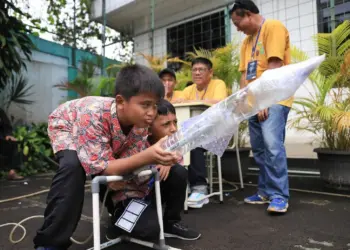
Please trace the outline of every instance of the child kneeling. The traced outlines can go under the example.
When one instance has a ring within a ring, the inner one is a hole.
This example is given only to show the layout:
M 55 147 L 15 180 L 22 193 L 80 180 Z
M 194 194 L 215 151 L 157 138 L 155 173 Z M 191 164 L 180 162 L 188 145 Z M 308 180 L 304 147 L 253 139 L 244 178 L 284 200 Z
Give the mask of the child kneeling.
M 160 174 L 161 186 L 161 194 L 162 204 L 166 206 L 163 217 L 164 227 L 164 233 L 165 237 L 171 237 L 186 240 L 196 240 L 201 236 L 197 231 L 190 229 L 181 222 L 181 214 L 184 206 L 188 176 L 187 169 L 178 163 L 172 166 L 155 165 Z M 155 190 L 153 185 L 153 180 L 146 180 L 152 187 L 147 196 L 139 201 L 147 205 L 129 235 L 139 238 L 152 238 L 156 239 L 159 235 L 159 227 L 156 206 Z M 170 102 L 163 99 L 157 105 L 158 114 L 150 128 L 150 133 L 148 137 L 149 144 L 153 145 L 165 136 L 169 136 L 177 131 L 177 122 L 175 108 Z M 128 233 L 119 227 L 114 225 L 122 215 L 132 200 L 131 198 L 126 198 L 120 202 L 121 192 L 125 192 L 125 189 L 121 191 L 120 183 L 116 182 L 109 186 L 114 190 L 120 190 L 109 195 L 108 199 L 112 198 L 107 206 L 109 211 L 112 215 L 111 223 L 106 236 L 108 240 L 113 239 Z M 143 180 L 138 180 L 141 184 Z

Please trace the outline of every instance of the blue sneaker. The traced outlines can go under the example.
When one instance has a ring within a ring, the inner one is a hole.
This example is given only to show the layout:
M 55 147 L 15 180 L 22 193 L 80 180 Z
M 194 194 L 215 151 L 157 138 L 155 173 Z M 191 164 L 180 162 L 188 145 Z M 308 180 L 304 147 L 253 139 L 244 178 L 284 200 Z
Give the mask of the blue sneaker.
M 255 195 L 248 197 L 244 199 L 244 202 L 250 204 L 265 204 L 270 202 L 268 198 L 258 195 L 260 194 L 255 194 Z
M 289 205 L 287 201 L 285 199 L 281 198 L 276 198 L 272 199 L 268 208 L 267 211 L 272 212 L 283 213 L 287 212 L 287 210 Z

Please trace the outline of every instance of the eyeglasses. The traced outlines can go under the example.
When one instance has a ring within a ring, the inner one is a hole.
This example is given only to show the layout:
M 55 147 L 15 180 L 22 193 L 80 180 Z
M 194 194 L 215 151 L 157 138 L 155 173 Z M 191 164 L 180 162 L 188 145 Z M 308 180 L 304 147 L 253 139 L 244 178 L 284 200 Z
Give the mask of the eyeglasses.
M 192 73 L 196 73 L 197 71 L 201 74 L 207 71 L 209 69 L 205 68 L 192 68 Z

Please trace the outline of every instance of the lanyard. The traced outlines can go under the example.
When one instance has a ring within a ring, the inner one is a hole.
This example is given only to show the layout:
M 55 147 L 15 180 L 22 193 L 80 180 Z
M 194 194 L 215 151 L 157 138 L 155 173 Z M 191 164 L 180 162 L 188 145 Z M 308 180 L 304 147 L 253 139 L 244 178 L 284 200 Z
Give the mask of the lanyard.
M 253 60 L 256 49 L 257 44 L 259 39 L 261 29 L 265 21 L 265 19 L 263 19 L 263 21 L 259 29 L 255 43 L 254 47 L 252 49 L 251 60 Z
M 206 93 L 208 86 L 205 88 L 205 90 L 200 100 L 204 100 L 203 99 Z M 199 98 L 198 93 L 198 92 L 197 88 L 195 88 L 196 94 L 196 100 L 198 100 L 198 96 Z

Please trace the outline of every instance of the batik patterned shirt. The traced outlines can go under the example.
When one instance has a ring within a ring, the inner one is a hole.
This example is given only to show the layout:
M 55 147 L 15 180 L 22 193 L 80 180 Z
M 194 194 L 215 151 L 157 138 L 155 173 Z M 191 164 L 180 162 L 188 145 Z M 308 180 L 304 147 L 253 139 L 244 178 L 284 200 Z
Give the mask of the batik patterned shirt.
M 127 158 L 144 150 L 149 146 L 147 142 L 148 129 L 134 127 L 131 131 L 128 136 L 124 135 L 117 117 L 115 98 L 102 97 L 86 97 L 67 102 L 61 105 L 49 115 L 48 124 L 48 132 L 54 153 L 63 150 L 72 150 L 76 151 L 81 164 L 87 175 L 98 175 L 106 169 L 109 161 L 119 158 Z M 117 185 L 118 189 L 114 193 L 114 200 L 120 201 L 129 197 L 145 197 L 149 192 L 149 177 L 144 177 L 121 182 Z

